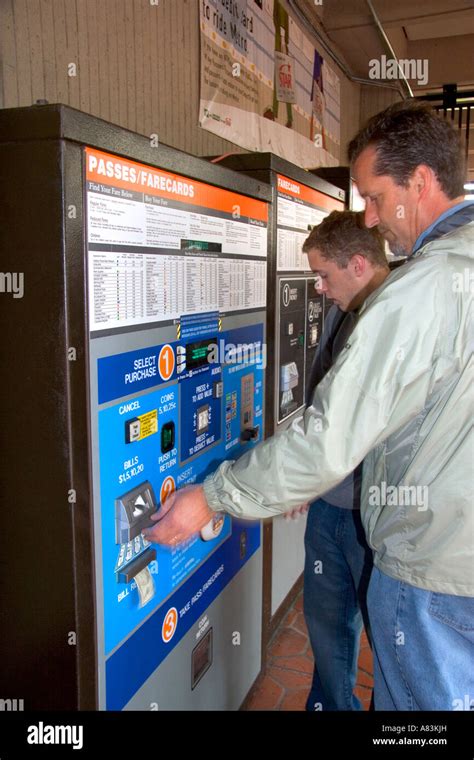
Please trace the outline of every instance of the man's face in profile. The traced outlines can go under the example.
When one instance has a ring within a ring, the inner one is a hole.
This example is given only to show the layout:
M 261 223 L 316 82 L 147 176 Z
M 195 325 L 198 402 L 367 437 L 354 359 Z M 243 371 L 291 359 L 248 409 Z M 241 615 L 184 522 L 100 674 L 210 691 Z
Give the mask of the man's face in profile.
M 410 180 L 406 188 L 399 185 L 388 175 L 378 175 L 373 172 L 376 160 L 376 150 L 372 145 L 364 149 L 354 164 L 353 170 L 354 178 L 360 194 L 366 202 L 365 217 L 365 223 L 368 228 L 378 226 L 379 231 L 387 241 L 392 252 L 396 255 L 406 255 L 410 253 L 418 236 L 416 222 L 418 195 L 415 191 Z
M 341 268 L 334 262 L 324 258 L 321 252 L 316 247 L 308 251 L 308 258 L 312 271 L 317 275 L 315 287 L 318 294 L 326 294 L 328 298 L 332 299 L 342 311 L 349 311 L 357 307 L 354 303 L 362 287 L 360 279 L 356 277 L 351 260 L 346 268 Z

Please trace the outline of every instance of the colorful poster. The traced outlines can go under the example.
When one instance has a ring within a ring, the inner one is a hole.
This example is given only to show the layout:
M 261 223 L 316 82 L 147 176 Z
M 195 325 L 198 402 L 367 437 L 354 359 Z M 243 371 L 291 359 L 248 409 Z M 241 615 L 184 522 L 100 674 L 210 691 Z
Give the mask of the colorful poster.
M 309 36 L 292 18 L 279 0 L 199 0 L 201 43 L 201 89 L 199 125 L 207 130 L 251 151 L 270 151 L 306 168 L 337 165 L 340 157 L 340 82 L 336 73 L 318 52 Z

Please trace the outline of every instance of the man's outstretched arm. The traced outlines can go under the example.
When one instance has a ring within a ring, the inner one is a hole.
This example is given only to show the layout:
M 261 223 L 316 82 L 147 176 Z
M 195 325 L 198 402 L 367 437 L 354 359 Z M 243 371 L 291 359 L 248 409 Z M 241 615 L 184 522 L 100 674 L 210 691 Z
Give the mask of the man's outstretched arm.
M 403 285 L 399 282 L 393 284 L 403 290 L 403 321 L 400 317 L 401 300 L 386 291 L 365 312 L 333 367 L 317 387 L 312 404 L 288 429 L 262 442 L 235 462 L 226 461 L 200 486 L 184 489 L 173 496 L 173 509 L 148 534 L 148 538 L 159 543 L 171 543 L 164 537 L 179 535 L 180 540 L 197 531 L 210 519 L 211 511 L 225 511 L 237 517 L 258 519 L 275 516 L 321 495 L 336 485 L 361 462 L 370 450 L 422 410 L 435 378 L 433 363 L 439 332 L 436 314 L 431 320 L 420 314 L 419 303 L 423 290 L 438 284 L 410 282 L 413 290 L 408 298 L 406 276 Z

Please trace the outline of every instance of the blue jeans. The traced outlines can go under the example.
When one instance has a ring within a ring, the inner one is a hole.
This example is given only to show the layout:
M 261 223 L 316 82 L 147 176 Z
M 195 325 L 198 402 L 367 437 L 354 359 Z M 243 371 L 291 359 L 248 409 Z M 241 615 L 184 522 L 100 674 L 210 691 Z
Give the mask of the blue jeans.
M 374 567 L 368 593 L 368 605 L 374 653 L 374 697 L 376 710 L 474 710 L 474 598 L 443 594 L 421 589 L 391 578 Z
M 306 710 L 361 710 L 362 706 L 353 692 L 356 681 L 358 656 L 363 620 L 367 627 L 366 594 L 372 566 L 372 553 L 366 542 L 359 511 L 332 506 L 322 498 L 312 504 L 309 511 L 305 536 L 304 613 L 315 660 L 312 686 L 306 705 Z

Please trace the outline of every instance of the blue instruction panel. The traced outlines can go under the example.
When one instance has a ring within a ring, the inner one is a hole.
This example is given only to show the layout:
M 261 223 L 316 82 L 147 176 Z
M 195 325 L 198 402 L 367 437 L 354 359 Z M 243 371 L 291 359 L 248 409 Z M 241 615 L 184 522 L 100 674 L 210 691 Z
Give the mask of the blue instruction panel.
M 174 371 L 171 381 L 149 390 L 149 377 L 135 378 L 136 391 L 148 391 L 137 396 L 131 395 L 99 411 L 99 449 L 102 515 L 102 534 L 106 654 L 110 652 L 150 614 L 150 605 L 157 607 L 165 599 L 230 536 L 232 528 L 229 516 L 222 515 L 223 525 L 218 537 L 207 542 L 196 536 L 172 550 L 156 547 L 156 557 L 149 568 L 155 582 L 156 592 L 151 602 L 141 607 L 136 582 L 117 583 L 119 565 L 134 561 L 149 547 L 140 534 L 120 544 L 116 544 L 117 501 L 143 483 L 150 483 L 156 498 L 156 508 L 167 494 L 184 485 L 199 482 L 225 458 L 236 458 L 254 442 L 241 442 L 242 405 L 249 383 L 252 388 L 252 427 L 257 429 L 255 441 L 261 439 L 263 387 L 263 326 L 257 325 L 206 337 L 205 364 L 184 370 L 176 381 Z M 130 368 L 148 359 L 151 367 L 158 363 L 162 345 L 142 350 L 98 359 L 99 398 L 110 400 L 114 393 L 121 393 Z M 224 364 L 225 357 L 231 361 L 237 346 L 246 348 L 240 362 Z M 176 358 L 182 343 L 166 344 Z M 187 344 L 201 347 L 202 338 Z M 215 357 L 218 361 L 209 364 L 206 359 Z

